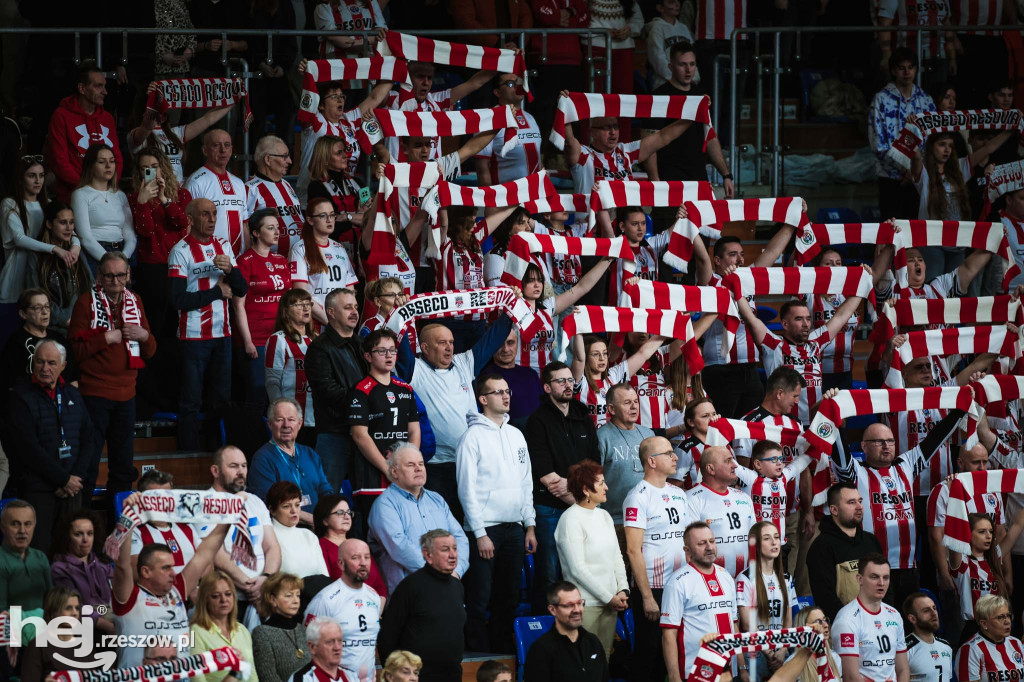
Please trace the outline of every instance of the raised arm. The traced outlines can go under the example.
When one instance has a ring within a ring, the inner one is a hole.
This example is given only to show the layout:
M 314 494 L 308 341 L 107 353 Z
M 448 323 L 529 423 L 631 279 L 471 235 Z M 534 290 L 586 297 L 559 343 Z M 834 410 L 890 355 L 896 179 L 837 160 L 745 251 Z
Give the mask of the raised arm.
M 477 72 L 468 80 L 461 84 L 456 86 L 451 89 L 451 100 L 453 104 L 485 85 L 493 78 L 497 72 L 482 70 Z
M 986 250 L 979 249 L 967 256 L 964 262 L 957 270 L 958 274 L 960 288 L 963 292 L 987 264 L 991 258 L 992 253 Z
M 230 524 L 219 524 L 213 530 L 196 548 L 195 553 L 183 570 L 181 574 L 187 596 L 197 586 L 200 579 L 211 567 L 214 563 L 217 553 L 223 551 L 223 546 Z
M 891 264 L 894 253 L 894 246 L 890 244 L 880 245 L 876 245 L 875 257 L 871 267 L 873 284 L 876 287 L 878 283 L 888 270 Z
M 767 245 L 760 255 L 755 259 L 753 267 L 769 267 L 773 265 L 783 253 L 789 242 L 792 238 L 795 232 L 795 227 L 790 225 L 782 225 L 772 237 Z M 806 211 L 806 202 L 804 202 L 804 211 Z
M 464 163 L 475 156 L 492 142 L 499 130 L 492 130 L 478 133 L 468 140 L 458 151 L 460 163 Z
M 564 137 L 565 141 L 563 155 L 567 165 L 570 168 L 578 163 L 581 152 L 581 144 L 575 137 L 571 123 L 565 124 L 565 132 Z M 562 90 L 559 95 L 568 99 L 569 95 L 567 90 Z
M 985 166 L 988 162 L 990 156 L 1008 140 L 1013 131 L 1008 130 L 999 133 L 991 138 L 988 142 L 972 151 L 969 156 L 969 162 L 972 169 L 978 166 Z
M 582 334 L 578 334 L 573 337 L 573 354 L 571 366 L 571 370 L 573 375 L 574 381 L 578 382 L 584 377 L 586 364 L 584 339 Z
M 640 146 L 638 160 L 642 162 L 646 161 L 649 156 L 678 138 L 682 133 L 686 131 L 693 122 L 685 120 L 677 120 L 668 125 L 656 132 L 643 138 Z
M 768 330 L 765 324 L 757 317 L 756 313 L 752 310 L 749 302 L 742 296 L 737 302 L 737 308 L 755 342 L 760 345 L 768 334 Z
M 665 341 L 664 337 L 658 336 L 651 336 L 638 351 L 627 358 L 627 368 L 628 376 L 633 376 L 664 343 Z
M 212 126 L 229 114 L 234 105 L 208 111 L 199 118 L 185 125 L 184 130 L 184 138 L 181 142 L 187 142 L 196 139 Z
M 616 259 L 612 258 L 602 258 L 585 273 L 569 290 L 555 296 L 555 309 L 552 314 L 558 315 L 575 304 L 578 300 L 589 292 L 600 280 L 610 265 Z
M 825 324 L 830 338 L 835 338 L 846 324 L 859 307 L 863 299 L 861 296 L 849 296 L 836 310 L 832 318 Z M 864 263 L 862 267 L 867 273 L 872 274 L 872 269 Z

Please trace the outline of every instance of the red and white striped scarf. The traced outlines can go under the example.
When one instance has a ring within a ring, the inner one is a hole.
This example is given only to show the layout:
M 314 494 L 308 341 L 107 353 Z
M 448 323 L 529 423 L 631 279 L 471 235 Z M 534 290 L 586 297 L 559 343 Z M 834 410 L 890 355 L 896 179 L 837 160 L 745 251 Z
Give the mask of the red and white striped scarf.
M 969 387 L 927 387 L 929 388 L 841 390 L 835 397 L 820 402 L 818 411 L 805 435 L 812 447 L 825 453 L 831 453 L 833 444 L 839 435 L 839 425 L 844 419 L 855 416 L 929 409 L 957 409 L 968 413 L 968 448 L 978 440 L 975 432 L 977 413 Z
M 708 431 L 704 442 L 709 446 L 726 446 L 737 440 L 749 440 L 758 441 L 767 440 L 774 441 L 784 446 L 797 447 L 800 452 L 805 451 L 809 446 L 802 429 L 789 428 L 763 421 L 753 422 L 736 419 L 721 418 L 709 423 Z
M 526 302 L 508 287 L 500 286 L 477 289 L 416 294 L 410 297 L 407 303 L 393 310 L 383 325 L 400 337 L 419 320 L 461 317 L 477 313 L 486 313 L 496 310 L 504 312 L 518 328 L 524 341 L 532 338 L 543 325 L 543 320 L 532 311 Z
M 822 294 L 840 294 L 846 297 L 856 296 L 870 299 L 874 298 L 872 279 L 872 275 L 860 266 L 850 267 L 751 267 L 739 268 L 722 280 L 722 285 L 730 289 L 736 299 L 746 296 Z
M 509 207 L 556 194 L 556 191 L 546 171 L 543 170 L 513 181 L 494 185 L 479 187 L 472 187 L 441 180 L 431 188 L 422 201 L 421 208 L 429 214 L 432 225 L 426 255 L 435 259 L 440 257 L 440 227 L 437 219 L 439 209 L 454 206 L 489 207 Z
M 89 330 L 76 334 L 77 340 L 85 340 L 118 328 L 116 321 L 112 319 L 111 305 L 98 282 L 90 292 L 91 297 L 90 308 L 90 321 Z M 127 325 L 142 326 L 142 309 L 139 300 L 135 294 L 126 288 L 122 293 L 121 320 L 122 326 Z M 139 341 L 124 338 L 123 343 L 128 354 L 128 369 L 140 369 L 146 365 L 141 356 Z
M 487 47 L 435 40 L 392 31 L 387 31 L 385 40 L 377 43 L 377 51 L 378 55 L 398 57 L 410 62 L 415 61 L 505 73 L 513 73 L 523 79 L 523 87 L 531 101 L 525 58 L 519 51 L 510 49 Z
M 399 215 L 398 196 L 394 189 L 403 188 L 414 190 L 435 185 L 441 178 L 441 169 L 436 161 L 410 163 L 392 163 L 385 166 L 383 176 L 379 182 L 377 198 L 377 208 L 371 241 L 371 247 L 366 262 L 371 265 L 379 266 L 394 264 L 397 238 L 391 224 L 392 215 Z M 398 229 L 405 229 L 404 225 Z
M 692 201 L 714 199 L 712 184 L 702 181 L 647 181 L 625 180 L 603 180 L 596 183 L 591 193 L 589 203 L 589 229 L 595 229 L 597 212 L 614 208 L 631 206 L 652 207 L 677 207 Z
M 1024 117 L 1019 110 L 983 109 L 985 110 L 965 110 L 945 112 L 928 112 L 915 114 L 915 123 L 908 122 L 894 141 L 891 148 L 887 153 L 888 159 L 905 170 L 909 169 L 913 155 L 931 134 L 964 130 L 1016 130 L 1019 136 L 1024 135 Z
M 589 195 L 583 194 L 553 194 L 553 195 L 523 203 L 523 207 L 531 214 L 538 214 L 563 211 L 573 213 L 580 213 L 589 211 Z
M 156 663 L 128 668 L 54 671 L 53 675 L 55 682 L 174 682 L 220 671 L 240 671 L 245 679 L 251 669 L 251 664 L 241 659 L 233 647 L 227 646 L 184 657 Z M 114 652 L 110 652 L 110 662 L 114 661 Z
M 975 391 L 975 401 L 983 407 L 993 403 L 1015 400 L 1024 399 L 1024 376 L 988 374 L 980 380 L 969 384 Z
M 637 95 L 570 92 L 568 98 L 561 96 L 558 101 L 551 133 L 549 139 L 560 150 L 564 149 L 566 125 L 578 121 L 602 117 L 637 118 L 657 118 L 687 120 L 703 124 L 705 129 L 704 147 L 717 135 L 711 126 L 710 109 L 710 99 L 706 96 L 666 95 Z
M 407 65 L 405 61 L 392 57 L 375 56 L 366 58 L 308 60 L 303 79 L 303 87 L 297 117 L 302 125 L 311 125 L 315 122 L 320 100 L 316 85 L 319 82 L 354 80 L 387 80 L 404 82 L 408 81 Z
M 993 202 L 1001 196 L 1014 191 L 1024 188 L 1024 160 L 1019 160 L 995 166 L 992 172 L 986 176 L 987 184 L 987 195 L 989 202 Z
M 721 635 L 701 646 L 697 653 L 694 663 L 686 677 L 686 682 L 717 682 L 729 664 L 732 657 L 742 654 L 793 648 L 797 647 L 809 649 L 815 657 L 819 679 L 824 682 L 836 679 L 832 671 L 828 658 L 828 654 L 823 637 L 810 626 L 803 627 L 766 630 L 747 633 L 732 633 Z
M 966 472 L 955 475 L 949 487 L 949 498 L 947 504 L 943 541 L 943 545 L 955 552 L 966 555 L 971 555 L 971 531 L 968 516 L 968 500 L 978 499 L 985 493 L 1024 493 L 1024 473 L 1020 468 L 982 471 Z
M 601 306 L 578 306 L 574 314 L 566 316 L 561 322 L 563 333 L 558 351 L 560 357 L 565 357 L 565 351 L 571 339 L 577 334 L 615 332 L 641 332 L 683 341 L 682 351 L 691 376 L 703 370 L 704 360 L 695 339 L 690 316 L 678 311 L 668 310 L 654 310 Z
M 722 353 L 727 356 L 731 349 L 741 321 L 736 302 L 725 287 L 699 286 L 689 286 L 639 279 L 634 283 L 624 283 L 622 289 L 622 297 L 628 299 L 628 304 L 636 308 L 675 310 L 685 312 L 695 312 L 714 313 L 722 319 L 724 328 Z M 620 305 L 625 305 L 626 301 L 620 300 Z
M 699 233 L 714 239 L 720 238 L 720 229 L 725 223 L 741 221 L 765 221 L 780 222 L 798 227 L 808 224 L 802 207 L 803 201 L 800 197 L 780 198 L 686 201 L 687 218 L 675 222 L 664 258 L 665 262 L 672 267 L 683 272 L 688 272 L 688 264 L 693 258 L 693 244 Z
M 244 82 L 241 78 L 193 78 L 171 79 L 156 81 L 157 88 L 148 94 L 146 108 L 155 111 L 162 116 L 170 109 L 207 109 L 229 107 L 242 100 L 244 108 L 243 128 L 247 130 L 253 119 Z
M 993 353 L 1002 357 L 1015 358 L 1020 356 L 1020 337 L 1011 333 L 1005 325 L 991 326 L 985 325 L 910 332 L 906 336 L 906 342 L 899 347 L 893 357 L 892 367 L 897 371 L 916 357 L 927 357 L 987 353 Z
M 923 220 L 897 220 L 896 225 L 899 231 L 896 237 L 896 249 L 893 264 L 898 284 L 902 287 L 908 286 L 907 277 L 906 249 L 910 247 L 929 246 L 963 247 L 987 250 L 1004 260 L 1004 289 L 1010 280 L 1015 269 L 1010 266 L 1014 264 L 1004 226 L 999 222 L 943 221 Z
M 798 227 L 795 240 L 796 252 L 796 262 L 801 265 L 808 263 L 820 253 L 823 246 L 846 244 L 894 244 L 896 232 L 893 223 L 834 223 L 826 224 L 812 223 Z
M 505 254 L 505 268 L 501 278 L 503 283 L 521 288 L 527 267 L 532 263 L 544 270 L 539 260 L 533 254 L 543 253 L 579 256 L 613 257 L 632 262 L 634 255 L 625 237 L 607 238 L 583 238 L 555 235 L 541 235 L 529 232 L 522 232 L 512 236 Z
M 498 129 L 507 131 L 512 129 L 513 135 L 506 134 L 500 154 L 504 155 L 518 143 L 517 123 L 511 106 L 453 111 L 409 111 L 386 109 L 375 109 L 374 114 L 384 137 L 448 137 L 466 134 L 471 134 Z M 371 137 L 366 133 L 358 135 L 361 146 L 366 153 L 370 153 L 372 146 Z

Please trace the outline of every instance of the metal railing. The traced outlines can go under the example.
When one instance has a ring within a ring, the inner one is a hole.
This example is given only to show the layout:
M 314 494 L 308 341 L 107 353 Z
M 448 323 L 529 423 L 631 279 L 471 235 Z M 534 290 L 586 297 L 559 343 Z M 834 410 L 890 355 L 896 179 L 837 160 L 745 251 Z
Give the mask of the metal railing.
M 738 39 L 742 36 L 754 36 L 754 57 L 757 67 L 757 98 L 755 168 L 755 184 L 761 184 L 761 156 L 766 151 L 772 152 L 769 179 L 772 196 L 778 196 L 781 190 L 781 161 L 782 157 L 781 134 L 782 119 L 781 102 L 781 75 L 790 71 L 790 67 L 781 65 L 781 35 L 791 33 L 795 35 L 796 46 L 794 62 L 800 63 L 800 44 L 802 34 L 835 33 L 915 33 L 918 64 L 922 63 L 923 33 L 942 32 L 964 33 L 970 31 L 1024 31 L 1024 24 L 999 26 L 995 25 L 917 26 L 892 25 L 888 26 L 803 26 L 734 28 L 730 38 L 730 89 L 734 96 L 730 98 L 730 134 L 729 141 L 730 169 L 734 175 L 734 183 L 738 193 L 740 188 L 739 155 L 741 145 L 737 142 L 739 110 L 742 105 L 742 95 L 736 96 L 738 69 L 732 67 L 738 62 Z M 762 74 L 763 70 L 772 77 L 771 146 L 766 150 L 763 146 L 763 95 Z M 772 67 L 764 70 L 760 51 L 761 36 L 772 36 Z M 917 77 L 920 84 L 924 69 L 919 68 Z M 715 90 L 719 84 L 716 76 Z

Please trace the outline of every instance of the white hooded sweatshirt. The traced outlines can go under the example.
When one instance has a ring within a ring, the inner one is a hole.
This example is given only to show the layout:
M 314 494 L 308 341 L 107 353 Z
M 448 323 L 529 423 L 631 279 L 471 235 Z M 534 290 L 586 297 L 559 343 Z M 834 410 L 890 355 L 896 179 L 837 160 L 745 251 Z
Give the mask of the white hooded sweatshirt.
M 521 431 L 508 423 L 510 417 L 506 414 L 500 427 L 482 414 L 474 412 L 466 415 L 468 427 L 457 444 L 456 453 L 458 495 L 464 511 L 466 532 L 476 538 L 486 536 L 486 527 L 504 523 L 520 523 L 525 527 L 535 526 L 535 513 L 533 505 L 533 484 L 531 463 L 526 441 Z

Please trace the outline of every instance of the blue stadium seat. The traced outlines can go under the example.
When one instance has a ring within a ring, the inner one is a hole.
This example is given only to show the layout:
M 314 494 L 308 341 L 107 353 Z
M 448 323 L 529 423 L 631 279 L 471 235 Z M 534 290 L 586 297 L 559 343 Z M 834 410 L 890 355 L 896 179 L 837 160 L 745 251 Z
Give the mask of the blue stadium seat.
M 939 623 L 939 628 L 938 632 L 944 634 L 944 621 L 941 602 L 933 592 L 927 588 L 921 587 L 920 591 L 924 593 L 931 598 L 936 607 L 938 613 Z
M 871 414 L 873 415 L 860 415 L 847 418 L 845 429 L 865 429 L 870 425 L 878 422 L 877 415 Z
M 120 515 L 122 511 L 124 502 L 134 491 L 121 491 L 116 493 L 114 501 L 114 508 L 118 515 Z
M 860 222 L 860 216 L 852 209 L 844 207 L 823 207 L 818 209 L 817 214 L 817 222 L 822 223 L 839 223 Z
M 864 206 L 861 211 L 861 215 L 863 222 L 881 222 L 882 218 L 880 210 L 878 206 Z
M 353 492 L 352 486 L 348 479 L 344 479 L 342 482 L 341 490 L 339 491 L 346 499 L 349 505 L 350 509 L 354 509 Z
M 771 323 L 778 315 L 778 311 L 769 306 L 757 305 L 756 308 L 756 314 L 759 319 L 767 325 Z
M 804 597 L 798 597 L 796 602 L 792 607 L 794 617 L 796 613 L 805 608 L 814 605 L 813 597 L 808 596 Z
M 517 679 L 523 679 L 525 659 L 530 646 L 542 635 L 552 627 L 554 622 L 553 616 L 531 616 L 516 618 L 514 622 L 514 633 L 516 649 L 518 669 Z
M 634 615 L 631 608 L 627 608 L 623 613 L 622 619 L 625 623 L 625 627 L 629 637 L 631 649 L 635 649 L 635 628 Z

